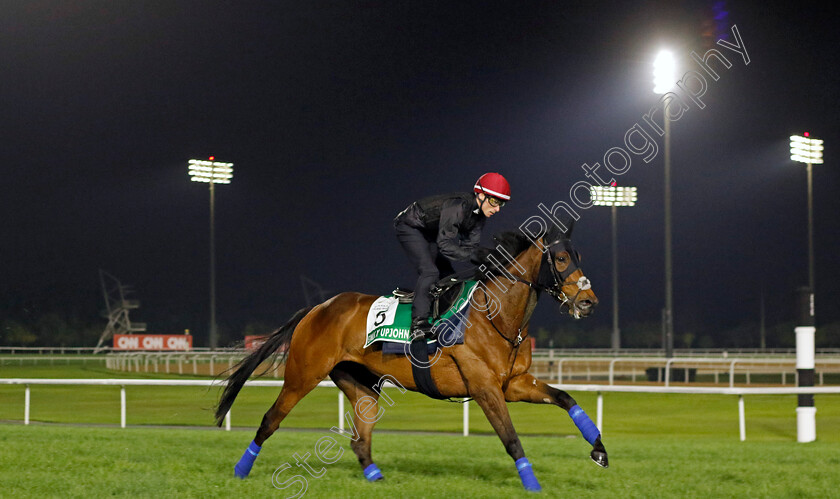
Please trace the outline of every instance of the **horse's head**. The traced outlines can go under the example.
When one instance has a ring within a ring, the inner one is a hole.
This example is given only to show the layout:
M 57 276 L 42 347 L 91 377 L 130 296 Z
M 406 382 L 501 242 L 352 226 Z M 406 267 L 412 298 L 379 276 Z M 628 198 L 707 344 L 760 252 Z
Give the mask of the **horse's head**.
M 538 282 L 549 294 L 560 302 L 561 308 L 567 307 L 569 314 L 576 319 L 588 316 L 593 312 L 598 300 L 591 288 L 591 284 L 580 267 L 580 255 L 573 247 L 570 239 L 573 227 L 573 221 L 569 223 L 568 230 L 564 232 L 554 225 L 542 238 L 542 244 L 545 256 L 540 267 Z

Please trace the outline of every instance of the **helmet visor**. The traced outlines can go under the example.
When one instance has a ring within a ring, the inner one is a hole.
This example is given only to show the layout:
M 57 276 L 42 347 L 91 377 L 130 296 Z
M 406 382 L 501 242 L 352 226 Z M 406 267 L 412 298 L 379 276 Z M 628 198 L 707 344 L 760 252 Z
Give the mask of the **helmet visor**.
M 493 207 L 503 207 L 506 203 L 505 201 L 491 196 L 487 196 L 488 203 Z

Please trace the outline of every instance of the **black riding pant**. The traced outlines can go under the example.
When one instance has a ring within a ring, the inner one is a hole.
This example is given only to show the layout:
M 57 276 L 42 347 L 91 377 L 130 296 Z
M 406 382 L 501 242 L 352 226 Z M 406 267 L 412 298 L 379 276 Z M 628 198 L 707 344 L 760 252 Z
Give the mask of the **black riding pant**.
M 431 299 L 430 292 L 432 287 L 440 278 L 450 275 L 455 272 L 450 261 L 439 252 L 436 242 L 425 235 L 420 230 L 402 223 L 396 223 L 395 227 L 397 238 L 408 256 L 411 263 L 418 273 L 418 279 L 414 290 L 415 296 L 412 307 L 412 320 L 427 318 L 431 315 Z

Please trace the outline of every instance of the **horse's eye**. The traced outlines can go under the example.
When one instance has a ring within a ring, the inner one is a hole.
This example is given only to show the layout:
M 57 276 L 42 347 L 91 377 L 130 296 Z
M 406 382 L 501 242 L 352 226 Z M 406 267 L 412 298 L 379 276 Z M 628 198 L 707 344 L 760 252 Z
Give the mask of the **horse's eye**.
M 557 261 L 562 263 L 566 261 L 566 258 L 563 256 L 557 256 Z

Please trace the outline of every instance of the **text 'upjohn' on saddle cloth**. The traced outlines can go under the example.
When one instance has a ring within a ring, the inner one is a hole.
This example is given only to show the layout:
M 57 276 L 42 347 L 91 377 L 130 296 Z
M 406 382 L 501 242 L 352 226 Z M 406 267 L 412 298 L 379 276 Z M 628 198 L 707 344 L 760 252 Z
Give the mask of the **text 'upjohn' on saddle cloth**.
M 365 348 L 376 342 L 394 342 L 404 344 L 410 342 L 411 315 L 411 304 L 400 304 L 394 295 L 380 296 L 372 305 L 367 316 L 366 337 Z M 464 329 L 450 327 L 456 323 L 461 323 L 473 293 L 477 287 L 477 281 L 466 281 L 459 296 L 453 303 L 441 316 L 440 320 L 435 323 L 441 334 L 447 334 L 450 329 Z M 430 344 L 436 340 L 429 340 Z

